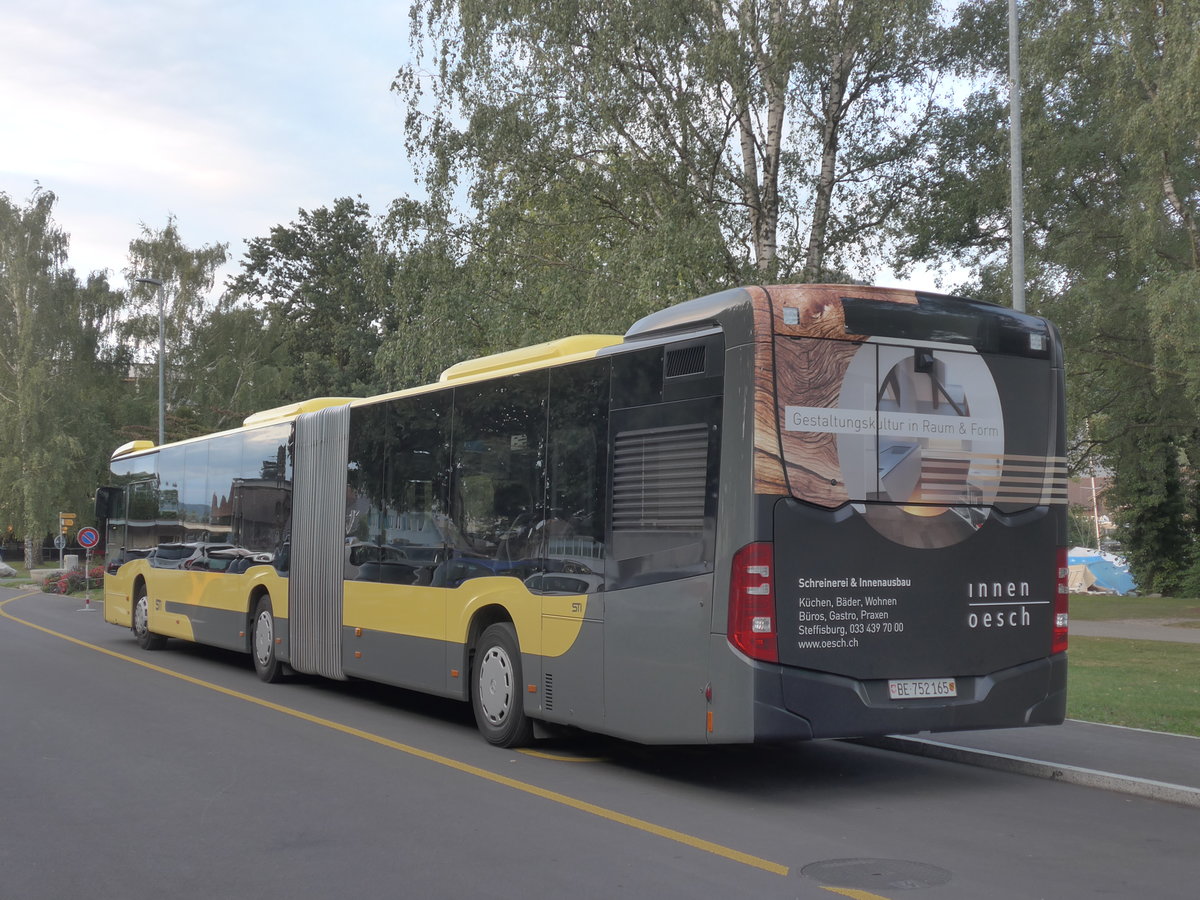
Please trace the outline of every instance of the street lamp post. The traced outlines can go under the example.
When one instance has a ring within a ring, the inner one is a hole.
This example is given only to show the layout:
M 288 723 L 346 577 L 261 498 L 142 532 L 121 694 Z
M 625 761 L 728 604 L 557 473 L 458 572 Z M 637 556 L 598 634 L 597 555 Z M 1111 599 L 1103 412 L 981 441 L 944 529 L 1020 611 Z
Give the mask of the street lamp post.
M 1013 308 L 1020 312 L 1025 312 L 1025 275 L 1023 209 L 1023 190 L 1019 40 L 1019 18 L 1016 0 L 1008 0 L 1009 33 L 1009 63 L 1010 143 L 1011 263 Z
M 163 280 L 151 277 L 136 278 L 137 283 L 157 285 L 158 291 L 159 328 L 158 333 L 159 340 L 158 357 L 158 445 L 162 446 L 165 442 L 164 369 L 165 345 L 164 328 L 165 322 Z

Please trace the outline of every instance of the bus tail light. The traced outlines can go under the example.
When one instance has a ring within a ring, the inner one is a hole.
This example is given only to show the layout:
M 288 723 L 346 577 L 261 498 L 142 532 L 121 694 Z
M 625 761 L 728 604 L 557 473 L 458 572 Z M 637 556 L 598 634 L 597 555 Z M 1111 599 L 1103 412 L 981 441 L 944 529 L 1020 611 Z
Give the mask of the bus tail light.
M 1057 553 L 1057 566 L 1056 589 L 1054 604 L 1054 622 L 1051 653 L 1056 654 L 1064 652 L 1068 649 L 1069 599 L 1069 570 L 1067 548 L 1059 547 Z
M 727 640 L 738 650 L 753 659 L 769 662 L 778 662 L 777 630 L 775 615 L 775 596 L 773 576 L 773 547 L 771 543 L 757 542 L 744 547 L 734 555 L 730 587 Z

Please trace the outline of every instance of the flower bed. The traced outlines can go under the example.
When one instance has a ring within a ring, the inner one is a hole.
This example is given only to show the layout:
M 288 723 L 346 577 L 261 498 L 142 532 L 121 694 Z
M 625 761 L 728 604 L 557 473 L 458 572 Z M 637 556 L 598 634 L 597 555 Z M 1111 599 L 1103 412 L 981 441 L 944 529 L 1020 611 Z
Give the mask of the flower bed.
M 42 589 L 45 593 L 60 594 L 69 594 L 85 590 L 87 586 L 84 570 L 79 569 L 66 572 L 57 572 L 45 578 L 42 583 Z M 94 566 L 87 573 L 87 577 L 93 587 L 102 583 L 104 571 L 102 566 Z

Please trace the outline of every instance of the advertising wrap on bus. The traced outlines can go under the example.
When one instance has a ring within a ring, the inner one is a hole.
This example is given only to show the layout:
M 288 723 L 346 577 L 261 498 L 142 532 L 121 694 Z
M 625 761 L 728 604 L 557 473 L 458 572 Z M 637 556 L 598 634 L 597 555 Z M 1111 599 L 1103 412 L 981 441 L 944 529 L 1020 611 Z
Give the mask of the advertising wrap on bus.
M 1058 516 L 1050 512 L 1065 490 L 1065 465 L 1057 450 L 1061 373 L 1050 353 L 1055 344 L 1045 323 L 982 304 L 969 319 L 941 298 L 917 296 L 915 305 L 808 294 L 797 305 L 779 304 L 773 331 L 774 381 L 759 392 L 759 433 L 755 490 L 791 496 L 774 504 L 775 582 L 780 663 L 866 680 L 904 678 L 889 691 L 892 702 L 960 695 L 976 688 L 972 679 L 1048 657 L 1055 612 Z

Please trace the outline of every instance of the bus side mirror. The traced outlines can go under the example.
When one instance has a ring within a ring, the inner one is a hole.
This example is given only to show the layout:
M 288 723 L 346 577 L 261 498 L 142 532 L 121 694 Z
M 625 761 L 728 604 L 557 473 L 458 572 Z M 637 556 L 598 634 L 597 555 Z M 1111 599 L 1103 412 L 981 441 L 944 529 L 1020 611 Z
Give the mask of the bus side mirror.
M 97 522 L 106 521 L 113 516 L 114 508 L 119 497 L 121 489 L 116 487 L 100 487 L 96 489 L 95 500 L 95 518 Z

